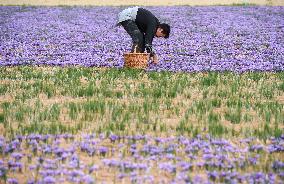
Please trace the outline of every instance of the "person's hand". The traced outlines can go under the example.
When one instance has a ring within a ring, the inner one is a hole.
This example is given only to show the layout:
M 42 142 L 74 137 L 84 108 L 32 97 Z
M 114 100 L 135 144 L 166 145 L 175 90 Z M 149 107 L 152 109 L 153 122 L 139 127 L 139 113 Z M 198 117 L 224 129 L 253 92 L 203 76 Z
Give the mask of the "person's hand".
M 155 54 L 150 58 L 154 64 L 158 64 L 158 58 L 156 54 Z

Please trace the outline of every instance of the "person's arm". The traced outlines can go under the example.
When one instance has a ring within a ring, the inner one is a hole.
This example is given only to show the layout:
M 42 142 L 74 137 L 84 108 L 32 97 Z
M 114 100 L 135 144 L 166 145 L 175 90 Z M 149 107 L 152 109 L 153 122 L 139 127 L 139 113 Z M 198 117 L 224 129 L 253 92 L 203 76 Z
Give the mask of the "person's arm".
M 156 54 L 155 53 L 152 46 L 152 42 L 154 37 L 156 33 L 157 27 L 158 26 L 157 21 L 153 19 L 148 25 L 145 35 L 145 47 L 148 54 L 149 52 L 151 57 L 152 57 Z
M 156 54 L 155 53 L 151 59 L 155 65 L 156 64 L 158 63 L 158 58 Z

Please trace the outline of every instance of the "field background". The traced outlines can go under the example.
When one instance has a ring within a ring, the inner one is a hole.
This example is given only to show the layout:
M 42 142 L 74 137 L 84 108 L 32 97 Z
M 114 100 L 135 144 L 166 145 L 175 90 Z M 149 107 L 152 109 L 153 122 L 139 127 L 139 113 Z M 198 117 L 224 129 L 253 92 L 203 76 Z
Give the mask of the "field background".
M 284 1 L 164 1 L 160 0 L 144 1 L 66 1 L 38 0 L 26 1 L 0 0 L 1 5 L 26 5 L 21 7 L 0 6 L 0 179 L 0 183 L 176 183 L 222 183 L 281 183 L 284 179 L 284 74 L 282 48 L 284 7 L 257 6 L 247 6 L 243 7 L 238 5 L 284 5 Z M 182 60 L 190 60 L 182 65 L 171 65 L 171 62 L 161 62 L 160 68 L 165 70 L 179 66 L 186 69 L 188 64 L 195 70 L 204 67 L 204 61 L 220 70 L 219 66 L 237 71 L 248 71 L 243 73 L 224 71 L 190 72 L 148 71 L 117 68 L 113 68 L 113 62 L 122 54 L 116 51 L 104 57 L 105 53 L 109 53 L 114 47 L 107 48 L 100 45 L 111 41 L 121 40 L 127 33 L 115 34 L 105 26 L 115 20 L 115 16 L 122 7 L 68 7 L 74 5 L 130 6 L 135 4 L 146 6 L 157 5 L 157 7 L 149 7 L 170 20 L 176 28 L 172 39 L 177 41 L 172 52 Z M 237 5 L 216 7 L 161 7 L 161 5 Z M 99 63 L 90 67 L 76 66 L 66 67 L 79 61 Z M 182 34 L 189 24 L 191 26 L 185 35 L 191 35 L 194 41 L 184 41 Z M 217 53 L 220 64 L 214 66 L 210 60 Z M 29 5 L 60 5 L 63 7 L 29 7 Z M 100 63 L 108 63 L 112 68 L 100 68 Z M 189 57 L 181 55 L 191 50 Z M 103 39 L 95 39 L 98 35 L 103 35 Z M 39 67 L 37 61 L 46 64 Z M 231 62 L 222 62 L 222 57 Z
M 156 6 L 167 5 L 221 5 L 240 4 L 244 4 L 248 3 L 249 4 L 264 5 L 283 6 L 284 4 L 284 0 L 213 0 L 215 1 L 207 0 L 174 0 L 176 1 L 170 0 L 122 0 L 124 1 L 116 0 L 106 0 L 102 1 L 94 0 L 0 0 L 0 4 L 5 5 L 45 5 L 49 6 L 60 5 L 86 5 L 105 6 L 109 6 L 132 5 L 136 5 L 153 6 L 158 5 Z

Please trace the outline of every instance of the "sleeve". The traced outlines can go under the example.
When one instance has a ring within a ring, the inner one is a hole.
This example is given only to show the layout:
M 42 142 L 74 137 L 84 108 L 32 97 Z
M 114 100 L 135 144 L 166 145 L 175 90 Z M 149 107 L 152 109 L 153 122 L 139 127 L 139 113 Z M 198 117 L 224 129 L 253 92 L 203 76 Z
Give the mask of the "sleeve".
M 150 54 L 151 57 L 155 55 L 155 53 L 152 47 L 152 45 L 147 44 L 146 43 L 145 48 L 148 54 L 149 52 Z
M 157 26 L 158 26 L 156 21 L 153 20 L 148 26 L 145 34 L 145 47 L 148 54 L 149 52 L 152 57 L 155 54 L 152 47 L 152 42 L 155 35 Z

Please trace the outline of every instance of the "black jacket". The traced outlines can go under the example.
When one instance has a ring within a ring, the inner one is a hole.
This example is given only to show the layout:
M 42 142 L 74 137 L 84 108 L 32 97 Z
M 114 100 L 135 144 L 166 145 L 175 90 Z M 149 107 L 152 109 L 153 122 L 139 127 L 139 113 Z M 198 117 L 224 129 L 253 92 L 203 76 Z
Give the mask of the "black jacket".
M 158 27 L 160 23 L 158 19 L 149 11 L 145 9 L 141 8 L 138 8 L 137 14 L 135 22 L 137 25 L 140 31 L 145 34 L 145 44 L 146 48 L 150 46 L 151 47 L 152 47 L 152 42 L 155 35 Z M 149 48 L 151 49 L 153 48 Z

